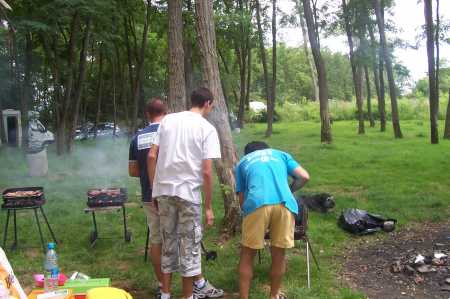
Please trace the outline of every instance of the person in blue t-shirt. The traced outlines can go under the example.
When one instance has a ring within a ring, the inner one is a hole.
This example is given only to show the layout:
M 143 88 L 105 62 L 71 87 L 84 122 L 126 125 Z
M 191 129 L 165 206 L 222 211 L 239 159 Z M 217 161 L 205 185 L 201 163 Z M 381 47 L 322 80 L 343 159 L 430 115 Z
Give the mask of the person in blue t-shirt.
M 264 236 L 268 229 L 270 234 L 272 263 L 271 270 L 271 299 L 285 298 L 280 292 L 281 281 L 285 270 L 285 249 L 294 247 L 294 234 L 295 214 L 299 213 L 297 203 L 290 189 L 288 177 L 294 178 L 293 186 L 297 189 L 301 188 L 309 179 L 309 173 L 303 168 L 289 154 L 279 150 L 272 149 L 264 142 L 255 141 L 246 145 L 244 152 L 246 154 L 235 168 L 236 184 L 236 190 L 238 194 L 243 215 L 241 249 L 239 269 L 240 275 L 240 299 L 248 299 L 250 285 L 253 274 L 253 260 L 257 250 L 264 248 Z

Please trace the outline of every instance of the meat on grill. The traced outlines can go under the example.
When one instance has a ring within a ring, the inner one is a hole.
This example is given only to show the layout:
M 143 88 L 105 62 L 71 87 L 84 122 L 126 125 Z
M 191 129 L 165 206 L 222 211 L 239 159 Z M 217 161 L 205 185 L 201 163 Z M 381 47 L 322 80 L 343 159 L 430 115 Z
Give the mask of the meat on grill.
M 108 188 L 106 189 L 95 189 L 88 191 L 88 196 L 97 197 L 95 196 L 104 195 L 111 197 L 115 197 L 120 195 L 120 189 L 118 188 Z
M 43 194 L 42 191 L 36 190 L 38 191 L 22 191 L 8 192 L 4 194 L 4 196 L 9 197 L 38 197 L 42 195 Z

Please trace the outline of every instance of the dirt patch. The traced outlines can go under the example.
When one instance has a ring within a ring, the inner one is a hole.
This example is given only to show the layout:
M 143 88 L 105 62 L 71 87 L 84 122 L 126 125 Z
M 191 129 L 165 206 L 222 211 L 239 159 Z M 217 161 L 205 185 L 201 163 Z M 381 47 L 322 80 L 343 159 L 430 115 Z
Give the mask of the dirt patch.
M 342 273 L 343 279 L 349 283 L 351 287 L 364 293 L 369 298 L 414 298 L 418 299 L 441 298 L 450 298 L 450 289 L 445 282 L 445 278 L 450 278 L 450 264 L 444 267 L 439 267 L 437 271 L 423 274 L 414 272 L 402 271 L 394 274 L 391 267 L 394 263 L 405 259 L 406 256 L 410 257 L 419 254 L 433 254 L 436 250 L 436 243 L 440 246 L 441 250 L 450 251 L 450 220 L 443 223 L 426 223 L 403 229 L 391 234 L 384 239 L 366 243 L 349 250 L 346 256 Z

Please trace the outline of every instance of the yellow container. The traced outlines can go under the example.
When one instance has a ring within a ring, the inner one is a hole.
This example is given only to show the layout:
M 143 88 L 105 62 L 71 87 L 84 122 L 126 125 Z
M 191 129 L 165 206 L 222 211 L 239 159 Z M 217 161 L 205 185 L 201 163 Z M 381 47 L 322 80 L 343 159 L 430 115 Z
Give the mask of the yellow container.
M 133 298 L 130 294 L 125 291 L 121 289 L 109 287 L 102 287 L 100 288 L 95 288 L 91 289 L 87 292 L 86 299 L 133 299 Z

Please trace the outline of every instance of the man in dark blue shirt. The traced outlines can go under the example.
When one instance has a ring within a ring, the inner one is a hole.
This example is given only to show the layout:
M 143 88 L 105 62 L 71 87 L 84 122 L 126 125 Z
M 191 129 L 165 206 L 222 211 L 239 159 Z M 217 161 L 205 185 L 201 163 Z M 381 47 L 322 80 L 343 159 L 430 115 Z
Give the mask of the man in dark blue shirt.
M 154 98 L 147 104 L 145 113 L 150 123 L 147 127 L 137 132 L 130 143 L 129 156 L 129 175 L 133 177 L 139 177 L 140 181 L 143 205 L 150 233 L 150 255 L 155 274 L 159 282 L 159 287 L 161 287 L 162 276 L 161 269 L 161 245 L 162 241 L 160 236 L 159 219 L 158 211 L 156 206 L 152 199 L 152 187 L 150 184 L 148 173 L 148 156 L 150 149 L 153 144 L 154 139 L 158 133 L 160 122 L 167 113 L 167 107 L 163 101 L 158 98 Z

